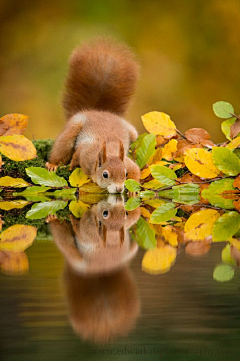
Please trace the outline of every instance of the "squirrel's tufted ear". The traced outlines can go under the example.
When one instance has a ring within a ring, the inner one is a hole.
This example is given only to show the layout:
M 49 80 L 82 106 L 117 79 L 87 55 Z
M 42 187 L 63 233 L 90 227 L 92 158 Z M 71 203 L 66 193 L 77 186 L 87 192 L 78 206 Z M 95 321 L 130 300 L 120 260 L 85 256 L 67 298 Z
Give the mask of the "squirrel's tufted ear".
M 124 158 L 124 147 L 122 141 L 119 142 L 120 144 L 119 157 L 123 162 Z
M 125 234 L 124 227 L 122 227 L 119 232 L 120 238 L 120 244 L 122 245 L 124 242 L 124 238 Z
M 107 158 L 106 147 L 106 143 L 104 140 L 103 145 L 103 147 L 101 151 L 99 152 L 98 159 L 98 166 L 100 167 L 105 163 Z

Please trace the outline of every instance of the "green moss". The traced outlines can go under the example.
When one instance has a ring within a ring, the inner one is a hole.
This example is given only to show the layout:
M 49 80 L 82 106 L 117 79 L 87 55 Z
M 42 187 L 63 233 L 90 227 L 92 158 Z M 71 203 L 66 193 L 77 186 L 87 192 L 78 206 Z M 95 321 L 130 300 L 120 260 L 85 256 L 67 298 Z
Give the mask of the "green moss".
M 46 163 L 48 160 L 48 158 L 54 142 L 54 140 L 50 139 L 42 139 L 40 140 L 34 140 L 33 143 L 37 151 L 37 153 L 38 157 L 43 159 Z
M 16 178 L 20 177 L 30 182 L 31 180 L 27 175 L 25 169 L 29 167 L 42 167 L 46 166 L 44 160 L 40 158 L 36 158 L 31 160 L 25 161 L 14 161 L 4 156 L 2 156 L 4 163 L 4 164 L 2 168 L 1 176 L 10 176 Z

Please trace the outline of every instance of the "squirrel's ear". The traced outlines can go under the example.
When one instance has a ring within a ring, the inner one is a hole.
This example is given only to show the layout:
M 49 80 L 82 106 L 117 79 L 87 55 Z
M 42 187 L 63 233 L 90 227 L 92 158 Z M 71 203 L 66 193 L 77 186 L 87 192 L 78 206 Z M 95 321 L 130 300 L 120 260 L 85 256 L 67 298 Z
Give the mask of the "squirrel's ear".
M 119 232 L 120 238 L 120 244 L 122 245 L 124 242 L 124 238 L 125 234 L 124 227 L 122 227 Z
M 120 144 L 119 157 L 123 162 L 124 158 L 124 147 L 122 141 L 119 142 Z
M 105 163 L 107 158 L 106 146 L 106 142 L 104 140 L 103 147 L 103 151 L 102 149 L 103 153 L 103 163 Z

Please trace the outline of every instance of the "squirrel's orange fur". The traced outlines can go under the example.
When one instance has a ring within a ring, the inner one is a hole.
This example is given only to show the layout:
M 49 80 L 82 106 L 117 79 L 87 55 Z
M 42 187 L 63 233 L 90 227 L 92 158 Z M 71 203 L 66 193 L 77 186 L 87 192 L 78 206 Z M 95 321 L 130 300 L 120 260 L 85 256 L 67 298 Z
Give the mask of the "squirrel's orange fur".
M 85 173 L 102 188 L 107 188 L 110 193 L 122 192 L 124 188 L 124 182 L 128 173 L 128 177 L 139 181 L 140 171 L 138 167 L 127 155 L 130 143 L 137 139 L 137 133 L 134 127 L 123 118 L 136 86 L 139 71 L 139 67 L 132 53 L 125 44 L 117 44 L 107 39 L 97 39 L 94 43 L 87 44 L 75 50 L 70 58 L 69 71 L 66 82 L 66 89 L 63 99 L 63 104 L 68 122 L 63 131 L 57 139 L 54 145 L 49 159 L 50 165 L 67 164 L 71 161 L 71 167 L 80 165 Z

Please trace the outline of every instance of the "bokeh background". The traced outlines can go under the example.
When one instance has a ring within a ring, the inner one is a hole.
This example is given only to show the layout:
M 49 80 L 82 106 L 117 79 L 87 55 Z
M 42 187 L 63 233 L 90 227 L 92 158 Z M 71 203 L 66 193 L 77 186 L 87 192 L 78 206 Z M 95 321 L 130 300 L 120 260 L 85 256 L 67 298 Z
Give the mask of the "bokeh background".
M 210 132 L 214 141 L 220 141 L 224 139 L 220 129 L 220 121 L 212 114 L 212 104 L 219 99 L 231 102 L 235 107 L 236 113 L 240 112 L 239 96 L 240 88 L 240 0 L 100 0 L 0 0 L 0 111 L 2 115 L 14 112 L 27 114 L 31 117 L 26 135 L 31 139 L 54 137 L 61 131 L 64 121 L 61 106 L 61 93 L 67 68 L 68 56 L 77 44 L 99 35 L 107 35 L 128 43 L 136 52 L 142 67 L 141 79 L 134 103 L 129 112 L 128 117 L 141 133 L 143 131 L 140 116 L 148 111 L 157 110 L 167 112 L 182 131 L 192 127 L 203 127 Z

